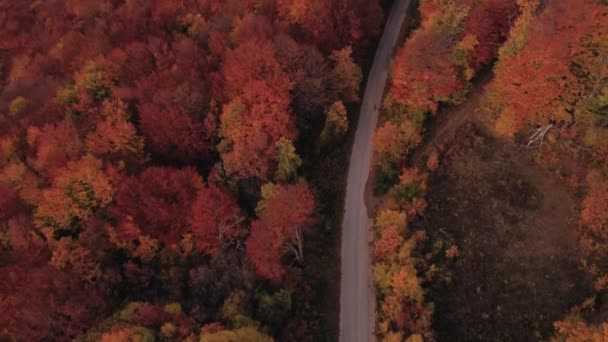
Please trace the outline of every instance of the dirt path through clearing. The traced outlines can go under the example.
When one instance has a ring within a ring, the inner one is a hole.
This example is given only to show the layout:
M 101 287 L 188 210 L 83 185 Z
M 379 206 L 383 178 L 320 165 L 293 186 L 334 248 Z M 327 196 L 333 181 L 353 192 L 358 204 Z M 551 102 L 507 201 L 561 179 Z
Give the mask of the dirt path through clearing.
M 456 131 L 466 123 L 472 121 L 483 99 L 484 95 L 483 89 L 491 79 L 491 73 L 487 71 L 479 80 L 475 82 L 471 93 L 463 104 L 453 107 L 445 107 L 441 109 L 434 120 L 429 131 L 425 133 L 425 137 L 421 146 L 415 150 L 410 159 L 409 165 L 421 167 L 425 163 L 428 157 L 433 151 L 453 139 Z

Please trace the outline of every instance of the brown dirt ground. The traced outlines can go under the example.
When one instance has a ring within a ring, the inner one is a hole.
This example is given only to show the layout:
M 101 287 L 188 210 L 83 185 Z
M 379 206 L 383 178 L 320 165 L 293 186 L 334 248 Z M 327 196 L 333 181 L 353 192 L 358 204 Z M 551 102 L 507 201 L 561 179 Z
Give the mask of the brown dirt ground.
M 477 111 L 482 103 L 485 95 L 483 89 L 488 84 L 491 79 L 492 73 L 486 71 L 475 83 L 466 101 L 459 106 L 442 108 L 433 120 L 427 132 L 425 132 L 425 138 L 421 146 L 415 150 L 409 159 L 409 164 L 423 169 L 426 162 L 430 154 L 454 139 L 454 135 L 458 129 L 468 122 L 474 121 L 479 121 Z
M 442 165 L 432 178 L 429 190 L 429 206 L 424 224 L 429 235 L 429 251 L 435 253 L 434 260 L 441 264 L 442 254 L 446 247 L 455 244 L 461 252 L 452 264 L 440 268 L 429 289 L 428 297 L 435 305 L 434 327 L 440 341 L 536 341 L 546 339 L 551 334 L 553 322 L 565 316 L 570 308 L 584 299 L 589 292 L 589 282 L 579 267 L 574 220 L 576 216 L 575 203 L 570 194 L 532 161 L 528 153 L 517 149 L 510 142 L 499 140 L 486 133 L 470 119 L 458 121 L 442 134 L 435 147 L 443 151 Z M 465 105 L 466 110 L 472 110 L 471 106 Z

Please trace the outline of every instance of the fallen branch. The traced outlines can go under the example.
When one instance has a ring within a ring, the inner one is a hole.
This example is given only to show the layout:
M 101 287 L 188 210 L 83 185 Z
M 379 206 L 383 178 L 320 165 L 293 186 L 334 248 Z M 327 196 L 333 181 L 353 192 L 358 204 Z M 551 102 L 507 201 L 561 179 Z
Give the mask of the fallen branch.
M 533 134 L 528 138 L 528 142 L 526 145 L 527 148 L 531 148 L 535 145 L 538 144 L 538 148 L 542 147 L 545 137 L 554 127 L 554 124 L 549 124 L 547 125 L 539 128 L 535 130 Z

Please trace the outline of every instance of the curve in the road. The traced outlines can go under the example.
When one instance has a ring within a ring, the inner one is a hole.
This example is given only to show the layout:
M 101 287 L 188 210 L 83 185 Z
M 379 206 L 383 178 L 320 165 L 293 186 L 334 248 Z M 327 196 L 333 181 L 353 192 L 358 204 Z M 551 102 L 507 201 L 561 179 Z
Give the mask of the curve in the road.
M 371 238 L 371 221 L 368 216 L 364 198 L 365 188 L 370 169 L 372 156 L 372 138 L 377 124 L 378 110 L 381 105 L 388 77 L 388 68 L 405 21 L 411 0 L 396 0 L 388 18 L 369 75 L 363 99 L 349 166 L 342 231 L 341 262 L 340 325 L 340 342 L 366 342 L 374 340 L 374 314 L 375 298 L 371 275 L 371 258 L 369 245 Z

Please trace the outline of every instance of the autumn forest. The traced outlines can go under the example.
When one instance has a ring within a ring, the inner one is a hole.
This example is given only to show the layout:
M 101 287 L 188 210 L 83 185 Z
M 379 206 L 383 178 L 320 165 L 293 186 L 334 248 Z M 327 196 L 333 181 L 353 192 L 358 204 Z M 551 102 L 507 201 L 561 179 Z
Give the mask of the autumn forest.
M 227 342 L 318 341 L 365 342 L 367 335 L 349 340 L 345 331 L 359 325 L 341 310 L 341 301 L 372 301 L 373 313 L 355 312 L 368 322 L 375 340 L 390 342 L 455 341 L 608 341 L 608 2 L 597 0 L 0 0 L 0 341 L 174 341 Z M 369 218 L 356 241 L 344 241 L 352 222 L 342 218 L 354 202 Z M 351 270 L 341 258 L 351 242 L 369 244 L 369 256 Z M 348 271 L 371 284 L 365 298 L 353 296 L 341 281 Z M 364 195 L 350 199 L 354 174 L 365 189 Z M 359 157 L 371 161 L 369 170 L 356 168 Z M 371 114 L 378 125 L 362 125 Z M 386 83 L 375 77 L 379 71 L 388 75 Z M 359 142 L 371 147 L 366 151 L 356 150 Z M 391 59 L 382 60 L 380 51 L 389 51 Z M 366 106 L 377 97 L 380 105 Z

